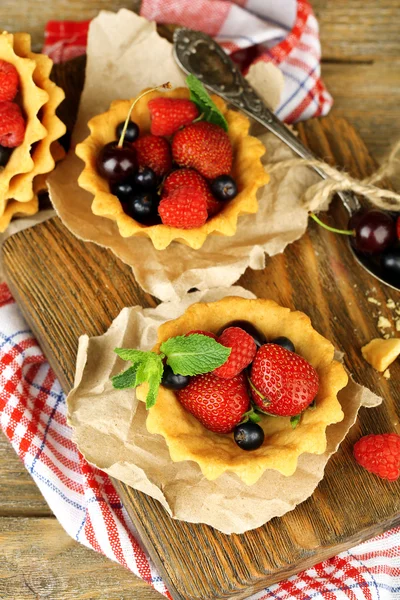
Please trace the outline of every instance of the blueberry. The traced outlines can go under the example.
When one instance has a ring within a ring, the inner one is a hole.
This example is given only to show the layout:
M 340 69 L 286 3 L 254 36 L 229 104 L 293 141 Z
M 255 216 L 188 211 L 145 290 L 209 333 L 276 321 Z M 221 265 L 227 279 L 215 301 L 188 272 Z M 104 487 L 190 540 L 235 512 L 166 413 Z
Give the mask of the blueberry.
M 237 445 L 242 449 L 247 451 L 256 450 L 263 444 L 264 440 L 264 432 L 261 426 L 251 421 L 247 421 L 247 422 L 237 425 L 234 430 L 234 439 Z
M 129 142 L 134 142 L 139 136 L 140 131 L 138 126 L 134 121 L 129 121 L 124 137 L 124 141 Z M 122 133 L 124 125 L 124 121 L 118 124 L 116 129 L 116 133 L 118 141 Z
M 0 145 L 0 167 L 5 167 L 8 162 L 8 161 L 13 150 L 13 148 L 8 148 Z
M 145 189 L 153 189 L 157 187 L 158 179 L 156 173 L 149 167 L 140 167 L 138 171 L 135 173 L 134 178 L 135 183 Z
M 231 176 L 227 175 L 221 175 L 215 179 L 211 182 L 210 187 L 212 193 L 216 199 L 223 201 L 227 201 L 233 199 L 237 195 L 238 191 L 237 186 L 235 180 Z
M 126 206 L 126 212 L 135 220 L 142 224 L 148 225 L 162 223 L 158 214 L 159 197 L 156 193 L 145 190 L 138 190 L 128 199 Z
M 292 352 L 295 352 L 295 347 L 291 340 L 286 337 L 282 336 L 271 340 L 270 344 L 271 343 L 276 344 Z
M 185 388 L 189 384 L 190 380 L 190 376 L 179 375 L 174 373 L 171 367 L 165 364 L 162 380 L 162 385 L 168 389 L 173 390 L 179 390 Z
M 132 179 L 128 179 L 123 181 L 112 184 L 110 188 L 112 194 L 118 197 L 121 202 L 126 203 L 132 197 L 135 192 L 135 185 Z
M 252 336 L 255 342 L 257 347 L 264 345 L 267 341 L 265 336 L 250 322 L 246 320 L 236 320 L 230 322 L 226 325 L 216 334 L 218 338 L 224 330 L 230 327 L 238 327 L 242 329 Z

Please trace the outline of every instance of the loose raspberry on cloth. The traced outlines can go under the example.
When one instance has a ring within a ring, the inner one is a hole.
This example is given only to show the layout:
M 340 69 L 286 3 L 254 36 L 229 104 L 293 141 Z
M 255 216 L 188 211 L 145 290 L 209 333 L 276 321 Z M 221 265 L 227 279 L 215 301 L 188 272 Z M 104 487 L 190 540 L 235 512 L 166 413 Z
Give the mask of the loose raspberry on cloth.
M 273 62 L 281 71 L 284 77 L 284 88 L 281 102 L 276 111 L 277 117 L 289 123 L 328 114 L 333 101 L 322 82 L 320 64 L 321 52 L 318 23 L 308 0 L 212 0 L 142 0 L 140 14 L 149 20 L 167 24 L 178 24 L 200 30 L 214 37 L 241 67 L 245 73 L 251 65 L 259 61 Z M 46 26 L 44 52 L 50 55 L 54 62 L 63 62 L 85 53 L 89 21 L 79 22 L 51 21 Z

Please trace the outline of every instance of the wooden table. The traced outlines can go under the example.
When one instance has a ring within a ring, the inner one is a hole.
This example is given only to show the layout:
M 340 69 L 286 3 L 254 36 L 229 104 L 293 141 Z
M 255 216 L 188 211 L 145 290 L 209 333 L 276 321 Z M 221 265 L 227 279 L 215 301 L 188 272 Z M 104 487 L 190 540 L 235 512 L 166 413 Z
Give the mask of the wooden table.
M 0 599 L 15 599 L 50 598 L 54 600 L 82 599 L 99 600 L 136 598 L 142 600 L 156 599 L 161 596 L 120 566 L 74 542 L 62 529 L 53 516 L 38 490 L 11 448 L 4 436 L 0 435 L 0 566 Z M 383 159 L 392 143 L 400 137 L 400 42 L 398 34 L 400 0 L 383 0 L 378 5 L 372 0 L 313 0 L 312 2 L 320 22 L 324 58 L 322 68 L 324 79 L 335 100 L 335 110 L 355 125 L 372 153 L 378 161 Z M 60 0 L 56 1 L 22 0 L 17 4 L 12 0 L 2 0 L 0 10 L 2 27 L 11 30 L 24 30 L 33 32 L 35 44 L 40 45 L 44 23 L 50 18 L 69 19 L 83 19 L 93 17 L 100 8 L 117 9 L 122 6 L 131 7 L 138 2 L 124 2 L 120 0 Z

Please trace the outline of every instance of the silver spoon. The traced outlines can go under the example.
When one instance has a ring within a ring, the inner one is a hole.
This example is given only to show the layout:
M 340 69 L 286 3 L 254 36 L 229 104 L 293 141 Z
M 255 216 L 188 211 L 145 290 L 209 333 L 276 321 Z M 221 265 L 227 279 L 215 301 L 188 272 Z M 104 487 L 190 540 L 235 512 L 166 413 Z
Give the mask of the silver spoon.
M 316 158 L 287 127 L 268 108 L 243 76 L 238 68 L 217 42 L 204 33 L 185 28 L 180 28 L 174 31 L 174 56 L 181 68 L 186 72 L 195 75 L 206 87 L 261 124 L 285 143 L 300 157 L 312 160 Z M 399 291 L 400 288 L 386 281 L 379 265 L 369 264 L 368 259 L 357 253 L 351 244 L 349 244 L 356 261 L 368 272 L 382 283 Z M 355 213 L 361 206 L 355 195 L 350 192 L 337 192 L 350 216 Z M 324 179 L 329 178 L 321 168 L 313 166 L 312 168 Z

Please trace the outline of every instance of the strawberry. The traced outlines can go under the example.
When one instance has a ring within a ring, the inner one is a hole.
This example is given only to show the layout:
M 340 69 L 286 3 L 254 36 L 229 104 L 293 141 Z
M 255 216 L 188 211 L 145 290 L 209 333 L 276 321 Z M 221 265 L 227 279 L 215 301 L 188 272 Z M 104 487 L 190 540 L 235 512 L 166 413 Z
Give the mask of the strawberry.
M 257 350 L 253 337 L 239 327 L 229 327 L 225 329 L 217 340 L 220 344 L 231 348 L 231 352 L 226 362 L 218 368 L 214 370 L 214 374 L 225 379 L 230 379 L 236 376 L 252 362 Z
M 231 143 L 227 134 L 221 127 L 205 121 L 201 121 L 192 124 L 177 132 L 174 137 L 172 143 L 172 152 L 174 160 L 178 165 L 186 167 L 192 167 L 205 177 L 211 179 L 230 172 L 232 165 L 233 156 Z
M 18 105 L 9 101 L 2 101 L 0 104 L 0 145 L 9 148 L 13 148 L 22 144 L 24 138 L 26 125 L 20 109 Z
M 161 97 L 152 99 L 148 104 L 149 111 L 151 116 L 151 134 L 158 136 L 168 136 L 174 134 L 179 128 L 189 124 L 200 115 L 197 106 L 189 100 L 185 99 L 176 99 Z
M 178 399 L 183 406 L 201 422 L 206 429 L 218 433 L 230 433 L 241 421 L 244 414 L 249 410 L 250 400 L 247 393 L 246 380 L 243 374 L 229 380 L 224 380 L 210 373 L 193 377 L 187 387 L 177 392 Z
M 169 174 L 165 180 L 162 193 L 163 197 L 167 196 L 172 192 L 179 187 L 186 186 L 195 187 L 203 191 L 206 197 L 208 215 L 212 216 L 221 208 L 221 204 L 215 199 L 210 190 L 207 181 L 198 172 L 193 169 L 184 169 L 178 169 Z
M 203 226 L 206 221 L 208 216 L 207 210 L 206 199 L 202 191 L 196 188 L 187 186 L 189 187 L 181 187 L 177 189 L 160 202 L 158 210 L 160 216 L 163 224 L 184 229 L 190 229 Z
M 376 435 L 372 434 L 362 437 L 354 446 L 353 451 L 355 459 L 359 464 L 370 472 L 390 481 L 394 481 L 398 479 L 400 475 L 400 435 L 392 433 L 390 434 L 382 434 Z
M 193 331 L 189 331 L 186 335 L 187 336 L 194 334 L 198 334 L 206 336 L 212 338 L 216 340 L 217 338 L 216 334 L 213 333 L 208 331 L 198 330 L 191 330 Z
M 10 101 L 14 100 L 18 90 L 19 84 L 19 76 L 15 66 L 3 60 L 0 60 L 0 101 Z
M 171 150 L 168 141 L 164 138 L 148 134 L 135 141 L 133 145 L 136 150 L 138 163 L 139 167 L 150 167 L 158 176 L 164 176 L 167 172 L 171 170 L 172 164 Z
M 316 370 L 302 357 L 276 344 L 271 343 L 262 346 L 258 351 L 253 362 L 250 376 L 253 400 L 258 407 L 271 414 L 282 416 L 294 416 L 299 414 L 311 404 L 318 392 L 319 380 Z

